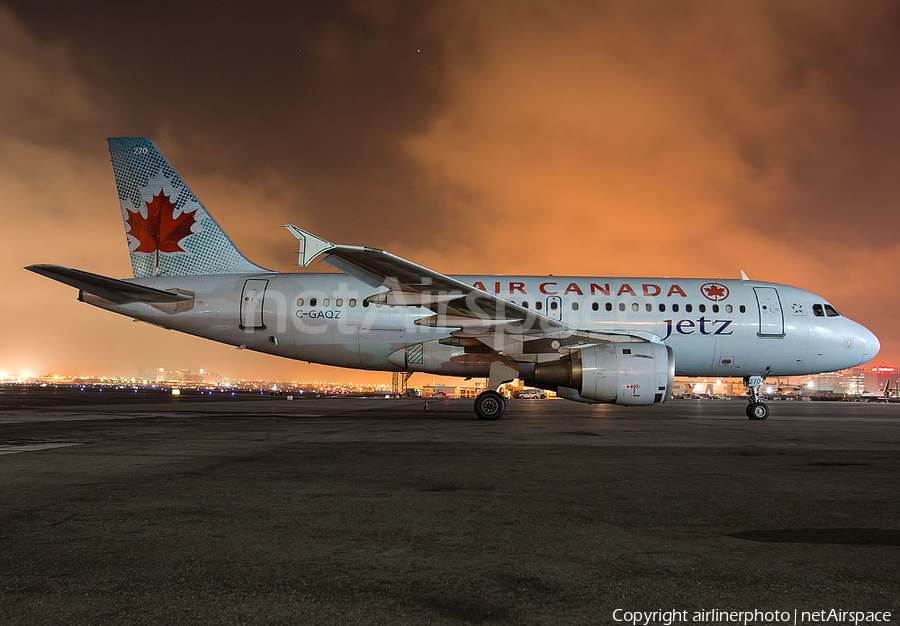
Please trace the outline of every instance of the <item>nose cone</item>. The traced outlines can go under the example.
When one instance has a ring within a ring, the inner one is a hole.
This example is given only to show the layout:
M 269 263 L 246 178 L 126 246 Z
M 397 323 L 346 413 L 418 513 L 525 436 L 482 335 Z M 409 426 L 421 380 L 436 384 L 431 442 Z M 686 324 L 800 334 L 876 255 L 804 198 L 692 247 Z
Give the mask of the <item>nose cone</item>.
M 880 342 L 876 336 L 871 331 L 864 327 L 860 326 L 860 335 L 858 340 L 863 348 L 863 353 L 861 363 L 864 363 L 874 358 L 880 350 Z

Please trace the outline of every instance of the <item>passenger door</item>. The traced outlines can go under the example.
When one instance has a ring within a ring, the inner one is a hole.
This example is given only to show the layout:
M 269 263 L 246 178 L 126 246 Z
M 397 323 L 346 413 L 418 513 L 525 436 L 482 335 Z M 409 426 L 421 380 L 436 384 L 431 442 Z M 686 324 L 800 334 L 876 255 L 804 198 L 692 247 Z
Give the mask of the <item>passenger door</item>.
M 755 287 L 754 290 L 758 302 L 759 318 L 759 330 L 758 335 L 761 337 L 784 337 L 784 318 L 780 299 L 776 288 L 770 287 Z
M 248 330 L 265 329 L 263 314 L 263 307 L 266 289 L 269 281 L 265 279 L 247 279 L 244 284 L 241 295 L 240 314 L 240 328 Z

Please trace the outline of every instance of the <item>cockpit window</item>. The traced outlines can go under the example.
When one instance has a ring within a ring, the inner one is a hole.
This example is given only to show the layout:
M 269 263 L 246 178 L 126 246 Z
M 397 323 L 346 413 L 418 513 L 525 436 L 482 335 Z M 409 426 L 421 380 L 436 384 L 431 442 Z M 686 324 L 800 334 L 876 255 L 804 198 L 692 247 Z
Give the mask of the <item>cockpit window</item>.
M 824 306 L 826 314 L 828 317 L 839 317 L 840 315 L 831 305 L 827 304 L 824 305 Z
M 812 308 L 814 315 L 818 317 L 824 317 L 825 315 L 823 307 L 821 304 L 814 304 Z

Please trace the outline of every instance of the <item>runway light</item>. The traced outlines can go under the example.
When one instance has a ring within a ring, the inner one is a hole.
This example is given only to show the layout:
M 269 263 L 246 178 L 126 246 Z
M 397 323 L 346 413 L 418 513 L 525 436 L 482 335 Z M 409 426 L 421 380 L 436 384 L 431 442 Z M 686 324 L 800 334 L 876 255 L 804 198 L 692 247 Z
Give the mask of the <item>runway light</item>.
M 176 396 L 181 394 L 181 393 L 180 389 L 176 388 L 174 388 L 171 390 L 171 394 Z

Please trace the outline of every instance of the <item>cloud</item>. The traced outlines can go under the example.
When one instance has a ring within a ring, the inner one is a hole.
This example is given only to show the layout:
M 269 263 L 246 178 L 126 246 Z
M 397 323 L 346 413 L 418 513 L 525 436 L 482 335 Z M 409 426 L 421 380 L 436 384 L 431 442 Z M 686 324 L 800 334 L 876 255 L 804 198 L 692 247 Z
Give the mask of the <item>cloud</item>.
M 338 379 L 344 374 L 323 374 L 328 370 L 246 352 L 142 324 L 77 303 L 74 290 L 21 269 L 31 263 L 58 263 L 112 276 L 128 277 L 131 271 L 114 181 L 105 142 L 107 127 L 120 117 L 117 110 L 103 107 L 102 103 L 116 100 L 85 79 L 65 44 L 40 42 L 4 8 L 0 8 L 0 64 L 7 84 L 0 97 L 0 185 L 2 194 L 3 244 L 0 248 L 0 279 L 7 294 L 0 321 L 0 370 L 19 371 L 133 375 L 140 366 L 201 367 L 235 376 L 289 378 L 301 374 Z M 283 268 L 288 265 L 295 244 L 289 234 L 281 234 L 277 211 L 267 216 L 267 207 L 297 204 L 297 189 L 286 185 L 277 175 L 236 181 L 212 172 L 182 172 L 219 219 L 262 263 Z M 170 139 L 164 149 L 177 155 L 184 153 L 180 143 Z M 271 240 L 281 235 L 284 245 L 281 252 L 272 251 Z
M 32 262 L 59 262 L 113 275 L 127 275 L 128 265 L 104 137 L 112 134 L 151 135 L 244 252 L 265 266 L 290 270 L 296 245 L 279 227 L 291 221 L 335 241 L 383 247 L 443 272 L 735 276 L 744 268 L 753 278 L 791 283 L 822 294 L 882 337 L 884 359 L 898 358 L 890 312 L 900 304 L 889 281 L 898 262 L 896 197 L 900 196 L 900 89 L 896 84 L 898 7 L 888 2 L 742 2 L 718 3 L 529 1 L 524 3 L 378 4 L 298 6 L 279 18 L 262 10 L 243 17 L 188 7 L 165 30 L 142 9 L 124 4 L 106 9 L 106 22 L 66 6 L 47 16 L 24 4 L 17 15 L 0 8 L 0 68 L 9 81 L 0 100 L 0 187 L 8 246 L 0 254 L 4 284 L 24 297 L 4 310 L 8 354 L 97 366 L 108 372 L 145 365 L 208 366 L 210 359 L 235 373 L 315 373 L 302 364 L 253 355 L 137 325 L 58 297 L 66 290 L 16 268 Z M 110 23 L 129 28 L 136 40 L 163 33 L 148 47 L 106 37 Z M 105 338 L 117 347 L 99 353 L 91 347 Z M 14 326 L 28 318 L 28 334 Z
M 448 80 L 443 107 L 426 130 L 404 142 L 409 152 L 426 169 L 435 189 L 448 190 L 443 202 L 454 207 L 457 261 L 462 270 L 570 274 L 735 276 L 741 267 L 755 278 L 795 284 L 823 293 L 885 338 L 884 354 L 895 355 L 898 347 L 884 312 L 900 304 L 883 282 L 900 260 L 890 225 L 897 225 L 897 123 L 885 113 L 874 123 L 865 114 L 900 104 L 892 81 L 869 85 L 865 97 L 848 88 L 862 75 L 877 75 L 887 69 L 883 58 L 866 46 L 873 37 L 886 47 L 896 48 L 885 26 L 898 11 L 888 3 L 847 4 L 713 3 L 565 3 L 536 1 L 516 6 L 472 2 L 436 13 L 434 27 L 442 36 Z M 886 138 L 865 130 L 877 123 L 890 132 Z M 870 161 L 869 154 L 884 156 L 890 167 Z

